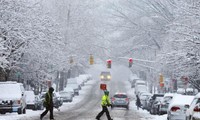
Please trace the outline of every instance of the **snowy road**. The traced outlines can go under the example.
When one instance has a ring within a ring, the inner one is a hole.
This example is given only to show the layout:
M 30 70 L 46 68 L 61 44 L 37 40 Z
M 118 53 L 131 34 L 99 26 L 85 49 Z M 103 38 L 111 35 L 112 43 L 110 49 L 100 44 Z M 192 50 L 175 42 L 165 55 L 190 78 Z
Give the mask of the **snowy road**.
M 86 87 L 88 86 L 88 92 L 86 93 L 85 94 L 81 101 L 78 103 L 73 107 L 67 110 L 58 112 L 55 112 L 55 118 L 58 120 L 95 120 L 95 116 L 101 111 L 100 100 L 101 102 L 101 96 L 103 93 L 99 88 L 101 81 L 97 80 L 94 80 L 93 82 L 86 84 L 85 88 Z M 110 95 L 112 96 L 115 92 L 120 91 L 125 92 L 129 91 L 126 88 L 127 85 L 125 84 L 127 80 L 127 78 L 123 76 L 125 75 L 126 77 L 125 73 L 122 77 L 118 72 L 119 71 L 114 71 L 116 72 L 112 73 L 112 80 L 108 82 L 107 81 L 108 88 L 110 91 Z M 109 108 L 111 116 L 116 120 L 139 120 L 140 117 L 139 116 L 133 109 L 127 110 L 124 108 L 115 108 L 112 110 Z M 107 119 L 105 115 L 102 118 L 102 120 L 106 120 Z M 48 116 L 46 116 L 45 119 L 46 120 L 48 119 Z M 32 119 L 35 120 L 39 119 L 38 118 L 38 116 L 36 119 Z M 93 86 L 91 87 L 89 89 L 89 86 Z
M 87 82 L 80 92 L 80 95 L 75 97 L 72 103 L 64 103 L 64 105 L 60 108 L 61 110 L 59 111 L 55 109 L 54 112 L 54 116 L 56 120 L 95 120 L 96 115 L 101 111 L 101 105 L 100 107 L 101 97 L 103 93 L 99 88 L 101 82 L 98 77 L 99 73 L 98 71 L 97 73 L 92 75 L 95 76 L 93 80 Z M 116 92 L 120 91 L 121 92 L 126 92 L 131 99 L 130 103 L 130 107 L 128 111 L 124 108 L 115 108 L 111 110 L 109 107 L 109 109 L 111 117 L 115 120 L 166 120 L 166 116 L 153 116 L 148 113 L 148 112 L 141 110 L 136 110 L 134 97 L 135 99 L 134 91 L 135 90 L 131 89 L 130 85 L 127 80 L 128 75 L 128 71 L 123 71 L 123 75 L 121 69 L 116 69 L 115 71 L 111 71 L 112 76 L 112 80 L 108 82 L 107 81 L 108 89 L 110 92 L 110 96 L 111 96 Z M 37 111 L 27 110 L 27 114 L 19 115 L 15 114 L 17 113 L 6 114 L 4 117 L 0 116 L 0 120 L 39 120 L 39 115 L 44 111 Z M 47 114 L 44 118 L 43 120 L 49 120 L 49 114 Z M 101 120 L 107 120 L 106 115 L 102 116 Z

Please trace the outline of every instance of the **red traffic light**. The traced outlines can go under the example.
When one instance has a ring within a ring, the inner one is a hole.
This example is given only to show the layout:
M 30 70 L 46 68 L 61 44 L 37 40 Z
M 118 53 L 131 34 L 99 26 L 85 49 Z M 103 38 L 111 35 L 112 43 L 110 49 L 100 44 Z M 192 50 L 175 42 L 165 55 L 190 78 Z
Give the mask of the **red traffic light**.
M 106 61 L 108 62 L 106 63 L 111 64 L 112 60 L 110 59 Z
M 132 67 L 133 61 L 133 59 L 131 58 L 129 58 L 129 67 Z
M 133 59 L 131 58 L 129 58 L 129 62 L 132 63 L 133 61 Z
M 107 59 L 107 68 L 111 68 L 111 64 L 112 62 L 110 58 L 108 61 Z

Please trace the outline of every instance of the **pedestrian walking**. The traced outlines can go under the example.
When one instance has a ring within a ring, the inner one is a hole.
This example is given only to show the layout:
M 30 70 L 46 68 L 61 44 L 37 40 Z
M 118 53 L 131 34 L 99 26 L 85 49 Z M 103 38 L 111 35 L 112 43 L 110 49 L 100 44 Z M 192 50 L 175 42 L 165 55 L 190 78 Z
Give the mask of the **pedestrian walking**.
M 140 99 L 138 95 L 136 95 L 136 104 L 138 111 L 141 106 L 141 102 Z
M 43 103 L 45 108 L 46 108 L 44 112 L 40 115 L 40 120 L 42 120 L 42 119 L 48 112 L 49 110 L 50 114 L 50 120 L 54 120 L 53 111 L 53 106 L 54 108 L 53 101 L 53 94 L 54 88 L 52 87 L 50 87 L 48 91 L 45 95 L 44 103 Z
M 113 120 L 110 115 L 107 107 L 110 106 L 111 106 L 109 98 L 109 91 L 105 90 L 104 92 L 104 96 L 103 94 L 101 101 L 102 110 L 96 117 L 97 120 L 100 120 L 100 118 L 105 112 L 108 120 Z

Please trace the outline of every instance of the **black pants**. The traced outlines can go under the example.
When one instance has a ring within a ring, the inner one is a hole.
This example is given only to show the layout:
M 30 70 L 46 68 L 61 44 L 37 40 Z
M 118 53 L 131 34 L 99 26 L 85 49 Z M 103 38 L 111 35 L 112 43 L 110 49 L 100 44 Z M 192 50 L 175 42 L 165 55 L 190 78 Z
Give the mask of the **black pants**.
M 53 107 L 46 107 L 46 110 L 41 114 L 40 118 L 42 119 L 48 112 L 49 110 L 50 114 L 50 119 L 54 119 L 53 114 Z
M 112 120 L 109 113 L 107 106 L 102 106 L 102 110 L 96 117 L 96 119 L 100 119 L 100 118 L 104 113 L 105 112 L 108 120 Z

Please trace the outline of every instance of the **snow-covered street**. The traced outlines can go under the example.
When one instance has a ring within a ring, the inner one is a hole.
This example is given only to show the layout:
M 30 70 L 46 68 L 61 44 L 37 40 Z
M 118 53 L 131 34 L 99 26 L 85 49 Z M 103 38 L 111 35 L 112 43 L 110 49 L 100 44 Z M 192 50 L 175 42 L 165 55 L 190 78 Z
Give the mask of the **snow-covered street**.
M 98 73 L 103 69 L 102 66 L 96 66 L 97 69 L 93 68 L 89 70 L 90 74 L 94 75 L 94 79 L 87 82 L 80 92 L 80 96 L 75 96 L 73 102 L 69 103 L 64 103 L 60 108 L 60 112 L 56 109 L 54 109 L 54 115 L 56 120 L 94 120 L 97 114 L 101 111 L 100 102 L 102 92 L 99 88 L 99 84 L 100 82 L 98 77 L 97 76 Z M 151 115 L 145 110 L 141 110 L 143 109 L 137 110 L 137 109 L 135 105 L 135 99 L 134 88 L 131 88 L 126 76 L 129 74 L 129 70 L 125 67 L 119 66 L 120 67 L 116 67 L 116 69 L 112 70 L 113 78 L 111 82 L 110 80 L 109 86 L 110 92 L 111 90 L 111 96 L 114 92 L 119 91 L 126 91 L 130 98 L 131 98 L 130 104 L 130 108 L 131 109 L 127 110 L 123 108 L 115 108 L 111 110 L 109 107 L 109 110 L 111 115 L 114 120 L 166 120 L 166 115 L 162 116 Z M 27 113 L 23 115 L 19 115 L 16 113 L 9 113 L 0 116 L 0 120 L 38 120 L 40 115 L 43 111 L 41 110 L 36 111 L 28 110 L 27 109 Z M 45 116 L 44 120 L 48 120 L 49 114 L 46 115 L 48 116 Z M 106 118 L 105 114 L 102 119 L 106 119 Z M 125 79 L 122 82 L 121 79 Z M 119 73 L 123 73 L 124 74 L 119 74 Z
M 96 120 L 171 120 L 200 120 L 200 0 L 0 0 L 0 120 Z

